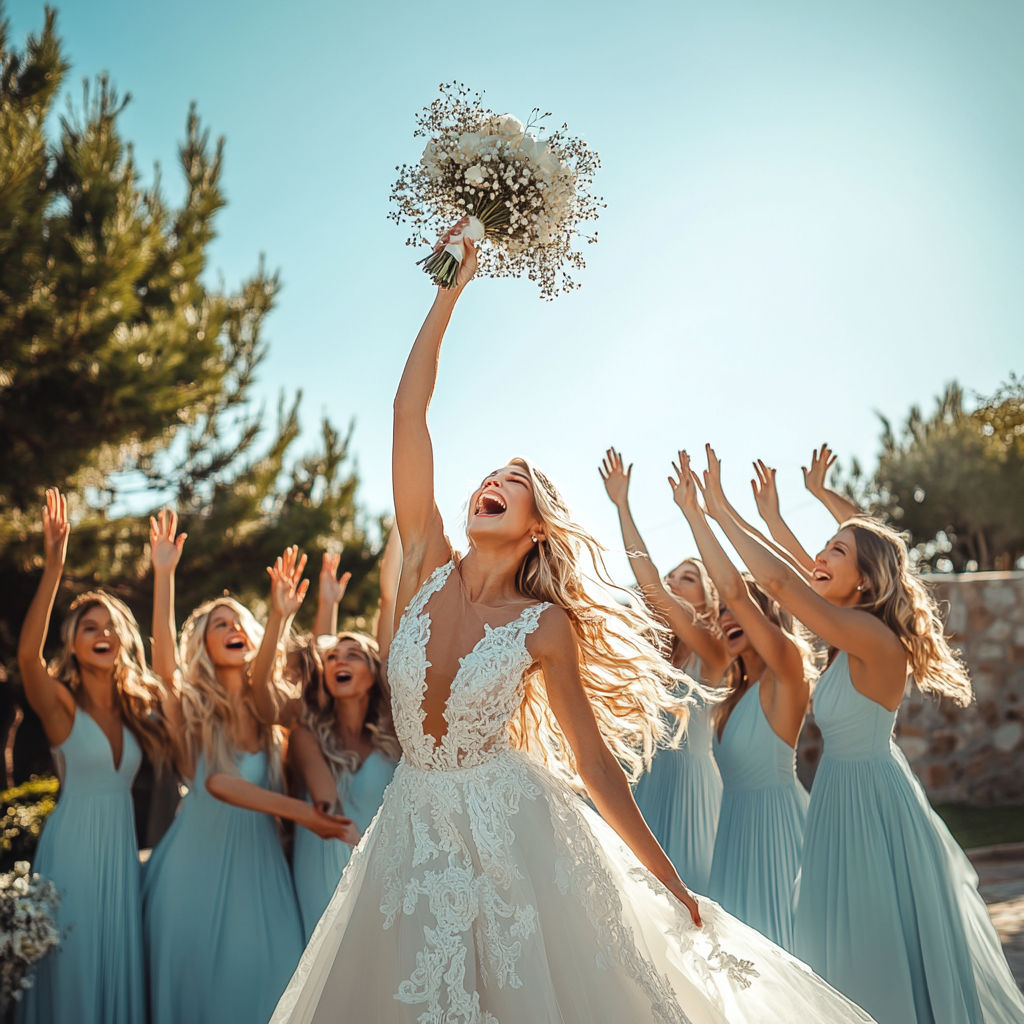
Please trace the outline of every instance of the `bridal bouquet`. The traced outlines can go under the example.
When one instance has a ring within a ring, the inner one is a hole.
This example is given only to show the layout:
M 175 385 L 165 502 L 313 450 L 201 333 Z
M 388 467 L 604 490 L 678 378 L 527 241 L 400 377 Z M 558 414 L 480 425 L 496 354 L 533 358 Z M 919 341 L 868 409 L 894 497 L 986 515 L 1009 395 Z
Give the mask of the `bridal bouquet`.
M 31 985 L 30 968 L 61 941 L 56 919 L 59 895 L 53 883 L 31 872 L 29 862 L 19 861 L 12 872 L 0 874 L 0 1008 L 6 1008 L 12 1000 L 20 1000 L 23 991 Z
M 498 114 L 482 106 L 482 96 L 455 84 L 441 87 L 441 96 L 418 115 L 415 136 L 427 138 L 420 164 L 402 166 L 390 199 L 396 205 L 388 216 L 398 224 L 410 224 L 409 245 L 433 244 L 433 252 L 419 262 L 438 285 L 454 287 L 467 240 L 491 243 L 479 247 L 479 275 L 527 277 L 538 283 L 544 299 L 577 287 L 565 268 L 583 269 L 583 254 L 570 248 L 574 235 L 595 243 L 597 236 L 582 233 L 581 224 L 597 219 L 601 200 L 588 192 L 600 163 L 597 155 L 584 141 L 567 133 L 567 124 L 543 139 L 541 121 L 552 115 L 534 110 L 527 124 L 510 114 Z

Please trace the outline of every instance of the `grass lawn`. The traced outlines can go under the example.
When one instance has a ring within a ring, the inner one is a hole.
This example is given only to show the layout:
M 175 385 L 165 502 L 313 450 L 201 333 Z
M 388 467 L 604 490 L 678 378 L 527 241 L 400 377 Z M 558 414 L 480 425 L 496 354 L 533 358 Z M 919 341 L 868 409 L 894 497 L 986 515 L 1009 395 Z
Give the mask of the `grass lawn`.
M 985 807 L 966 804 L 944 804 L 934 807 L 961 846 L 966 849 L 1003 843 L 1015 843 L 1024 842 L 1024 806 L 1016 805 Z

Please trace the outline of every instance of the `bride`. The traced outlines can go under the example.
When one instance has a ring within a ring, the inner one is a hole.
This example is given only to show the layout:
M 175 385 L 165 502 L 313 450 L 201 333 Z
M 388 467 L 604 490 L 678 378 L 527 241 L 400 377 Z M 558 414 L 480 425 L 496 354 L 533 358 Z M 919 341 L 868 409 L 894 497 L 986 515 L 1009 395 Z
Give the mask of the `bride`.
M 596 542 L 576 524 L 550 481 L 524 459 L 515 459 L 486 477 L 471 497 L 467 530 L 471 550 L 461 561 L 449 545 L 433 495 L 433 452 L 426 419 L 443 335 L 457 300 L 477 267 L 470 242 L 455 290 L 440 290 L 412 349 L 395 400 L 393 474 L 396 517 L 405 552 L 397 604 L 401 616 L 388 659 L 395 724 L 404 752 L 379 812 L 357 848 L 276 1010 L 272 1024 L 325 1024 L 339 1020 L 415 1024 L 636 1024 L 643 1022 L 863 1022 L 871 1019 L 794 958 L 705 899 L 698 904 L 652 835 L 633 800 L 625 771 L 642 771 L 664 729 L 661 710 L 687 711 L 673 694 L 680 677 L 657 653 L 657 628 L 642 608 L 599 602 L 585 587 L 581 555 L 588 554 L 598 577 L 606 580 Z M 478 412 L 490 416 L 514 396 L 481 395 Z M 600 817 L 573 792 L 572 783 L 584 786 Z

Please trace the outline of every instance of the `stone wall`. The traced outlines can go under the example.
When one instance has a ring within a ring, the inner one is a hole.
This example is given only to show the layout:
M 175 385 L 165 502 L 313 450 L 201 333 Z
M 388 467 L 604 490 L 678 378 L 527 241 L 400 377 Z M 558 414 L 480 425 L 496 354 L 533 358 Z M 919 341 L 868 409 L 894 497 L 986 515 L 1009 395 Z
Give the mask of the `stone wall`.
M 896 739 L 934 803 L 965 802 L 980 804 L 1024 803 L 1024 571 L 931 576 L 937 597 L 948 605 L 947 628 L 970 670 L 977 698 L 968 708 L 959 708 L 947 699 L 935 700 L 910 687 L 897 719 Z M 822 748 L 821 734 L 810 717 L 799 742 L 798 771 L 804 784 L 810 786 Z

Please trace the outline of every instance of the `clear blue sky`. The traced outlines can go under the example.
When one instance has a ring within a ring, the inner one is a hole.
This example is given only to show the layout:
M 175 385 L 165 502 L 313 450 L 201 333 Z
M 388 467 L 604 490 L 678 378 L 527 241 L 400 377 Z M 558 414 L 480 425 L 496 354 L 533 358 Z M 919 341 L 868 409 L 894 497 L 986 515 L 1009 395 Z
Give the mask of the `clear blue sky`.
M 169 191 L 180 193 L 175 152 L 192 99 L 214 133 L 227 136 L 226 193 L 211 269 L 233 286 L 254 268 L 260 251 L 282 272 L 284 291 L 267 328 L 272 347 L 258 389 L 272 411 L 280 389 L 302 388 L 308 428 L 325 409 L 339 425 L 354 417 L 363 502 L 375 513 L 389 508 L 390 405 L 405 356 L 432 295 L 400 231 L 385 219 L 395 164 L 419 157 L 412 114 L 434 97 L 439 81 L 459 79 L 485 91 L 490 106 L 523 117 L 534 105 L 551 110 L 598 149 L 604 164 L 597 186 L 609 202 L 578 293 L 546 305 L 526 282 L 479 282 L 465 295 L 448 336 L 432 416 L 439 500 L 453 534 L 460 504 L 482 475 L 516 453 L 528 455 L 560 484 L 579 517 L 618 552 L 615 516 L 595 470 L 604 447 L 614 442 L 634 461 L 634 511 L 658 564 L 666 570 L 693 546 L 664 481 L 673 451 L 712 440 L 725 462 L 726 488 L 750 515 L 749 462 L 759 456 L 779 466 L 783 508 L 809 547 L 827 538 L 831 520 L 803 491 L 799 467 L 821 439 L 871 465 L 880 431 L 874 410 L 899 420 L 914 401 L 928 406 L 949 379 L 984 393 L 1024 363 L 1024 5 L 1008 0 L 915 0 L 604 3 L 434 4 L 325 2 L 74 0 L 58 6 L 74 82 L 105 69 L 133 98 L 122 123 L 144 169 L 159 159 Z M 15 0 L 7 8 L 16 41 L 42 23 L 42 2 Z M 625 582 L 628 563 L 616 553 L 612 571 Z

